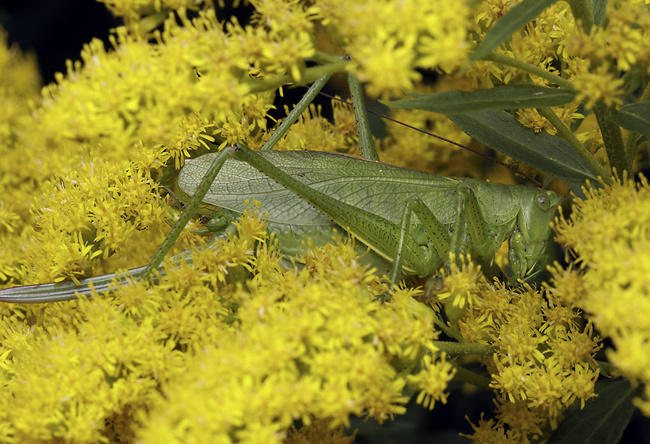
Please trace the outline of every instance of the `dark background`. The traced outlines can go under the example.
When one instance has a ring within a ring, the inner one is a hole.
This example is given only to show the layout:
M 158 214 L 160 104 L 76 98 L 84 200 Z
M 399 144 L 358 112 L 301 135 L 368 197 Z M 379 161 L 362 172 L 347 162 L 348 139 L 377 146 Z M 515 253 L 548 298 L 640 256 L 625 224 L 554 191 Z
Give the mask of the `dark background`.
M 107 48 L 111 46 L 108 39 L 111 29 L 121 25 L 122 20 L 113 16 L 111 12 L 101 3 L 91 0 L 22 0 L 0 1 L 0 25 L 8 34 L 9 44 L 16 43 L 22 51 L 35 53 L 44 85 L 53 82 L 55 73 L 66 71 L 66 60 L 81 60 L 80 54 L 83 46 L 94 38 L 101 39 Z M 284 104 L 292 105 L 298 102 L 306 90 L 301 87 L 294 89 L 285 89 L 285 98 L 278 97 L 275 110 L 269 113 L 276 119 L 284 116 Z M 252 7 L 248 6 L 234 10 L 240 23 L 244 24 L 248 23 Z M 331 107 L 329 99 L 319 96 L 314 102 L 324 108 L 323 116 L 331 117 Z M 233 9 L 227 6 L 217 11 L 220 19 L 232 15 Z M 328 85 L 322 90 L 330 94 L 345 94 L 345 91 L 334 90 Z M 188 11 L 188 16 L 192 17 L 192 11 Z

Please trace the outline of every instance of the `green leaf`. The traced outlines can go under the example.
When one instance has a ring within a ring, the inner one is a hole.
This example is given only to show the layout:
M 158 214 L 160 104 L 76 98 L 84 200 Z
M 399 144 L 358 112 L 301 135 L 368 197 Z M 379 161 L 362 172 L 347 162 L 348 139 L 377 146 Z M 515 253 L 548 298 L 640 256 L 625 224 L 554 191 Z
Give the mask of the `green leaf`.
M 582 183 L 586 180 L 597 181 L 597 175 L 567 141 L 559 137 L 550 135 L 546 133 L 537 133 L 521 124 L 510 114 L 504 111 L 493 110 L 461 114 L 452 114 L 447 116 L 466 133 L 475 139 L 496 150 L 519 161 L 550 175 L 571 182 Z
M 600 26 L 603 22 L 607 16 L 607 8 L 608 0 L 592 0 L 592 11 L 594 18 L 594 25 Z
M 530 85 L 509 85 L 507 86 L 499 86 L 489 89 L 470 91 L 451 91 L 433 94 L 413 93 L 414 99 L 385 102 L 381 102 L 392 108 L 418 109 L 446 114 L 463 113 L 493 109 L 510 109 L 533 108 L 559 106 L 572 102 L 575 93 L 565 89 L 549 88 Z
M 509 11 L 500 19 L 486 35 L 483 41 L 476 50 L 470 57 L 469 61 L 472 63 L 485 57 L 493 50 L 498 47 L 514 33 L 530 21 L 534 19 L 542 12 L 553 4 L 559 0 L 524 0 Z
M 626 379 L 620 381 L 597 383 L 596 387 L 597 397 L 586 402 L 585 407 L 581 410 L 574 405 L 567 412 L 564 420 L 546 444 L 614 444 L 618 443 L 629 421 L 634 410 L 632 399 L 641 394 L 640 386 L 634 390 Z
M 640 102 L 626 105 L 612 112 L 612 119 L 614 123 L 626 129 L 640 133 L 649 138 L 650 138 L 650 102 Z

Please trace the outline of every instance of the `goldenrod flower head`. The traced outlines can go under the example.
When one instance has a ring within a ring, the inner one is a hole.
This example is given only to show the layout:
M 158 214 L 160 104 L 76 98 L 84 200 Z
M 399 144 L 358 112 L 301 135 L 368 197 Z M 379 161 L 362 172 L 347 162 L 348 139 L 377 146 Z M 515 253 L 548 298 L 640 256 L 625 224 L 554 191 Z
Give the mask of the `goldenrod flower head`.
M 559 217 L 555 227 L 558 241 L 569 247 L 576 254 L 579 270 L 564 272 L 557 267 L 553 268 L 554 280 L 553 293 L 563 300 L 572 301 L 589 316 L 594 326 L 602 335 L 611 339 L 614 348 L 608 350 L 608 357 L 618 370 L 627 377 L 645 384 L 645 399 L 638 404 L 647 414 L 650 410 L 647 400 L 650 380 L 647 373 L 648 339 L 650 335 L 650 283 L 648 279 L 650 268 L 647 252 L 650 247 L 648 227 L 650 223 L 650 189 L 645 178 L 641 176 L 638 184 L 624 176 L 610 187 L 598 189 L 585 189 L 586 199 L 577 199 L 571 218 Z
M 183 164 L 186 157 L 190 156 L 190 150 L 194 150 L 201 147 L 208 149 L 210 148 L 206 141 L 215 142 L 215 138 L 207 134 L 208 128 L 215 125 L 206 122 L 199 113 L 195 113 L 183 116 L 180 120 L 177 133 L 171 141 L 166 141 L 161 145 L 168 149 L 174 161 L 176 170 L 180 168 Z
M 439 300 L 458 308 L 463 309 L 467 307 L 471 308 L 474 304 L 477 293 L 478 282 L 481 277 L 480 267 L 473 263 L 469 257 L 464 256 L 460 256 L 457 263 L 454 253 L 450 253 L 450 269 L 448 273 L 443 269 L 443 283 L 444 287 L 435 295 Z
M 286 150 L 307 150 L 351 153 L 358 150 L 358 140 L 356 122 L 353 111 L 350 107 L 333 98 L 331 102 L 333 109 L 333 123 L 321 115 L 321 108 L 311 104 L 292 127 L 287 136 L 278 143 L 277 149 Z
M 411 0 L 401 2 L 375 1 L 360 1 L 320 0 L 315 3 L 314 10 L 346 53 L 352 57 L 352 70 L 362 81 L 367 82 L 368 94 L 386 96 L 396 92 L 412 90 L 420 75 L 415 68 L 433 69 L 448 72 L 456 70 L 464 63 L 469 52 L 469 46 L 466 41 L 469 24 L 469 9 L 464 2 L 457 2 L 452 5 L 443 1 L 422 2 Z
M 615 78 L 613 75 L 607 72 L 607 67 L 604 65 L 593 72 L 585 73 L 574 78 L 573 82 L 579 92 L 576 96 L 576 101 L 581 101 L 586 99 L 586 108 L 591 109 L 597 102 L 601 101 L 609 106 L 622 103 L 620 97 L 623 93 L 622 87 L 625 82 L 621 79 Z
M 352 444 L 356 436 L 356 430 L 350 436 L 346 436 L 343 427 L 332 430 L 325 421 L 316 421 L 310 424 L 306 424 L 297 431 L 294 426 L 291 428 L 285 441 L 286 444 L 310 444 L 324 440 L 329 443 L 334 444 Z
M 389 318 L 395 325 L 396 343 L 405 343 L 406 337 L 415 337 L 411 331 L 413 309 L 406 311 L 404 301 L 394 308 L 391 304 L 379 304 L 350 278 L 342 276 L 334 280 L 327 278 L 327 271 L 305 269 L 297 274 L 293 269 L 266 281 L 249 281 L 247 292 L 243 288 L 232 294 L 222 296 L 237 303 L 237 328 L 216 331 L 212 344 L 202 339 L 203 346 L 187 368 L 187 372 L 168 385 L 165 398 L 159 397 L 142 434 L 146 442 L 161 439 L 224 439 L 233 432 L 242 441 L 281 442 L 285 431 L 297 418 L 308 424 L 316 418 L 331 426 L 347 425 L 351 414 L 371 416 L 382 421 L 404 412 L 406 397 L 402 394 L 406 381 L 390 363 L 402 353 L 393 354 L 383 333 Z M 433 393 L 433 379 L 426 385 L 432 396 L 442 396 L 451 368 L 447 365 L 435 369 L 439 377 L 435 384 L 437 392 Z M 180 317 L 174 330 L 180 331 Z M 423 344 L 429 339 L 418 339 Z
M 447 362 L 444 353 L 440 356 L 440 360 L 434 363 L 430 355 L 425 356 L 423 360 L 423 368 L 420 373 L 408 377 L 410 383 L 420 391 L 415 401 L 427 408 L 432 410 L 437 400 L 445 404 L 447 400 L 448 394 L 444 393 L 448 383 L 453 378 L 455 371 L 451 363 Z
M 494 354 L 486 362 L 492 376 L 491 387 L 497 391 L 501 405 L 508 406 L 519 403 L 529 410 L 526 417 L 536 419 L 520 430 L 530 430 L 521 436 L 539 429 L 545 421 L 557 421 L 558 416 L 577 398 L 584 402 L 594 395 L 594 381 L 598 374 L 593 358 L 599 346 L 591 327 L 581 328 L 571 307 L 558 304 L 552 304 L 544 299 L 549 297 L 527 286 L 513 293 L 501 285 L 496 287 L 484 283 L 479 286 L 474 304 L 458 322 L 458 328 L 464 338 L 494 347 Z M 506 421 L 507 411 L 503 410 L 495 423 L 481 423 L 480 428 L 496 426 Z

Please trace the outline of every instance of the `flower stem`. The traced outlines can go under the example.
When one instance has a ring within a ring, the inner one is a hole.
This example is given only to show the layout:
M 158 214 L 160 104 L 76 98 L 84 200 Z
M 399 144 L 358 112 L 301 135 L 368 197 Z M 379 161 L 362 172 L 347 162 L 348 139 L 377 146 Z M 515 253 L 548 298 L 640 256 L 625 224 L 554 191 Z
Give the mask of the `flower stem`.
M 286 74 L 282 76 L 260 80 L 250 79 L 244 80 L 249 86 L 249 94 L 271 90 L 289 84 L 309 84 L 321 77 L 325 75 L 344 71 L 345 67 L 348 62 L 344 60 L 338 59 L 336 61 L 326 65 L 321 65 L 308 68 L 305 70 L 299 82 L 296 82 L 291 74 Z
M 598 101 L 594 106 L 593 110 L 597 120 L 611 167 L 622 177 L 623 173 L 631 171 L 631 159 L 629 162 L 626 152 L 620 127 L 613 122 L 611 118 L 611 108 L 606 105 L 602 101 Z
M 581 23 L 584 32 L 588 34 L 591 30 L 594 25 L 594 18 L 591 4 L 591 0 L 567 0 L 567 2 L 570 6 L 575 20 Z
M 470 383 L 482 388 L 489 389 L 491 380 L 488 378 L 471 371 L 459 366 L 455 366 L 456 373 L 455 374 L 454 379 Z
M 573 91 L 574 89 L 573 85 L 568 81 L 557 75 L 551 73 L 543 69 L 522 61 L 500 54 L 492 53 L 485 57 L 485 60 L 488 60 L 517 68 L 523 71 L 545 79 L 554 84 Z

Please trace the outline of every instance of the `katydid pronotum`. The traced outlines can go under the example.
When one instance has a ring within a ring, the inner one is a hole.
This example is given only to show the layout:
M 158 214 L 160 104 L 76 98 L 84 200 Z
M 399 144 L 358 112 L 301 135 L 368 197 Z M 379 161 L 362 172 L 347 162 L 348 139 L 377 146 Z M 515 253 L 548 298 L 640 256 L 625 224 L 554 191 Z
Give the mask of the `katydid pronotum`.
M 328 79 L 329 74 L 316 82 L 259 153 L 239 144 L 189 161 L 179 175 L 178 185 L 182 193 L 192 197 L 183 214 L 148 267 L 130 271 L 133 276 L 148 279 L 201 203 L 216 207 L 216 230 L 222 233 L 231 228 L 233 220 L 245 209 L 245 200 L 260 200 L 262 210 L 268 213 L 269 228 L 279 240 L 280 252 L 294 256 L 304 240 L 311 238 L 316 245 L 330 241 L 334 230 L 349 231 L 368 251 L 367 257 L 389 265 L 391 282 L 397 283 L 403 273 L 428 277 L 444 266 L 449 266 L 450 254 L 468 254 L 481 265 L 488 277 L 502 273 L 494 263 L 495 254 L 504 242 L 509 239 L 509 260 L 514 280 L 537 273 L 546 261 L 545 249 L 550 235 L 550 223 L 560 199 L 554 192 L 517 185 L 501 185 L 470 179 L 444 177 L 397 167 L 379 162 L 368 133 L 360 135 L 363 158 L 340 154 L 306 151 L 268 151 L 286 132 Z M 26 286 L 0 290 L 0 302 L 44 302 L 74 299 L 77 294 L 90 294 L 92 287 L 97 291 L 106 290 L 114 275 L 86 279 L 79 284 L 66 283 Z M 349 77 L 355 103 L 362 103 L 355 78 Z M 360 132 L 368 129 L 357 113 Z

